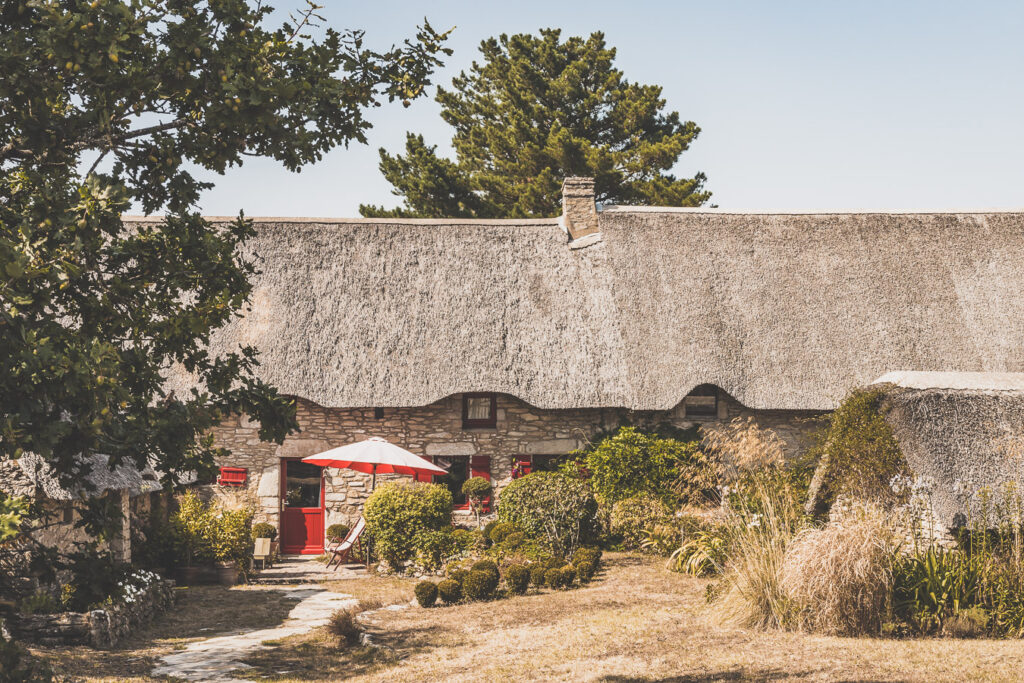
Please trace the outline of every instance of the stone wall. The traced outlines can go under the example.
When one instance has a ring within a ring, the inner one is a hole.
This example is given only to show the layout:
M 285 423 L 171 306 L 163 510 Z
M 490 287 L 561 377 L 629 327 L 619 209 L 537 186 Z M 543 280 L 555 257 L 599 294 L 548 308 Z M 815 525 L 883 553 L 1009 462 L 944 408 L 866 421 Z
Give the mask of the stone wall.
M 151 584 L 133 604 L 122 604 L 106 609 L 95 610 L 85 613 L 73 613 L 22 615 L 10 618 L 6 625 L 16 639 L 46 645 L 86 645 L 96 648 L 111 648 L 132 633 L 137 628 L 147 623 L 154 615 L 170 606 L 174 599 L 174 581 L 163 580 Z
M 498 394 L 496 427 L 462 429 L 462 395 L 451 396 L 424 407 L 372 409 L 326 408 L 298 398 L 297 411 L 301 432 L 288 438 L 282 446 L 259 441 L 257 424 L 242 416 L 227 420 L 215 430 L 217 444 L 232 451 L 218 465 L 248 468 L 248 480 L 245 488 L 211 487 L 212 493 L 230 505 L 249 503 L 257 509 L 257 521 L 267 521 L 279 527 L 280 499 L 280 459 L 300 458 L 376 435 L 424 456 L 489 456 L 492 482 L 499 489 L 510 481 L 516 458 L 531 455 L 561 455 L 577 449 L 596 433 L 626 424 L 649 426 L 668 422 L 684 428 L 704 422 L 721 422 L 748 415 L 779 432 L 791 452 L 802 450 L 813 413 L 809 411 L 750 411 L 724 394 L 720 397 L 717 415 L 699 421 L 686 418 L 682 403 L 676 410 L 642 412 L 611 408 L 540 410 L 510 395 Z M 361 507 L 370 491 L 370 476 L 353 471 L 328 468 L 325 475 L 325 526 L 336 523 L 352 524 L 361 513 Z

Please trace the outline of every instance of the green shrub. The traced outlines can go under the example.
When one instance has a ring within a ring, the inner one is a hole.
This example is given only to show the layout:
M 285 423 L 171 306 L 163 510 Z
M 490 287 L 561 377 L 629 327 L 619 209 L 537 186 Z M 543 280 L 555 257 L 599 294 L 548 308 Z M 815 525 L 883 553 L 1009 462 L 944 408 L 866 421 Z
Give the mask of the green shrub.
M 471 570 L 466 576 L 463 582 L 462 588 L 465 595 L 471 600 L 487 600 L 493 597 L 499 581 L 497 570 L 493 573 L 481 570 Z
M 580 453 L 583 465 L 590 474 L 590 483 L 599 500 L 610 505 L 623 499 L 645 494 L 653 495 L 675 503 L 679 496 L 673 488 L 680 476 L 680 467 L 687 470 L 689 486 L 683 497 L 689 502 L 690 498 L 702 498 L 717 486 L 717 467 L 701 451 L 698 439 L 680 440 L 642 431 L 633 427 L 622 427 L 617 432 L 602 439 L 592 447 Z
M 461 492 L 466 495 L 471 509 L 475 515 L 479 527 L 480 516 L 483 511 L 483 507 L 484 501 L 492 495 L 493 489 L 490 481 L 482 477 L 475 477 L 468 478 L 462 485 Z
M 471 571 L 481 571 L 489 573 L 497 577 L 499 576 L 499 570 L 497 565 L 493 560 L 484 559 L 476 562 L 471 566 Z
M 707 576 L 721 572 L 724 566 L 728 549 L 728 530 L 725 526 L 696 531 L 686 537 L 682 543 L 670 556 L 668 565 L 671 570 L 696 576 Z
M 458 544 L 452 527 L 445 527 L 437 531 L 427 530 L 419 532 L 413 539 L 413 545 L 416 551 L 416 559 L 419 564 L 431 571 L 441 567 L 447 560 L 461 553 L 461 549 Z
M 572 556 L 573 563 L 577 563 L 582 561 L 586 562 L 590 562 L 596 566 L 600 563 L 603 552 L 601 549 L 594 547 L 581 547 L 576 550 Z
M 489 539 L 491 532 L 496 525 L 501 523 L 497 520 L 492 520 L 485 525 L 482 530 L 484 535 Z
M 245 570 L 251 557 L 253 548 L 252 525 L 253 511 L 248 508 L 229 509 L 222 509 L 215 515 L 210 540 L 211 548 L 215 561 L 222 562 L 235 562 L 240 570 Z
M 325 534 L 327 539 L 332 542 L 336 542 L 344 540 L 348 535 L 350 531 L 350 527 L 345 524 L 337 523 L 339 524 L 333 524 L 328 527 Z
M 570 564 L 565 566 L 560 570 L 562 575 L 561 578 L 561 587 L 567 589 L 572 587 L 576 580 L 577 576 L 577 568 Z
M 462 528 L 454 528 L 451 533 L 453 543 L 456 549 L 460 552 L 466 552 L 471 550 L 476 547 L 479 541 L 479 533 Z
M 265 522 L 261 522 L 252 526 L 252 534 L 253 538 L 267 538 L 272 541 L 276 539 L 277 531 L 275 526 Z M 327 530 L 327 538 L 332 539 L 331 530 L 343 525 L 331 525 Z M 345 532 L 347 535 L 347 526 Z M 344 534 L 340 537 L 344 538 Z
M 590 539 L 596 530 L 597 503 L 587 484 L 562 473 L 548 472 L 537 472 L 515 480 L 502 491 L 498 510 L 501 521 L 511 524 L 554 554 L 562 556 L 570 554 L 582 543 Z
M 56 599 L 48 592 L 43 590 L 39 590 L 32 594 L 22 599 L 18 606 L 20 613 L 25 615 L 38 614 L 50 614 L 60 611 L 60 607 Z
M 469 572 L 469 570 L 462 568 L 456 568 L 448 572 L 448 577 L 460 583 L 461 584 L 465 579 Z
M 545 571 L 545 583 L 549 588 L 554 589 L 560 588 L 562 583 L 562 573 L 561 569 L 555 568 L 550 568 Z
M 449 605 L 457 603 L 462 599 L 462 586 L 460 582 L 453 578 L 449 578 L 443 580 L 437 584 L 437 591 L 442 601 Z
M 596 566 L 593 562 L 587 561 L 579 561 L 575 564 L 576 570 L 576 574 L 580 584 L 588 583 L 592 579 L 596 572 Z
M 824 501 L 829 504 L 839 495 L 843 494 L 859 500 L 873 500 L 886 505 L 902 502 L 889 483 L 897 476 L 910 476 L 909 468 L 896 440 L 891 427 L 882 414 L 885 391 L 877 389 L 858 389 L 846 397 L 835 411 L 828 416 L 826 426 L 817 434 L 815 446 L 808 450 L 808 458 L 816 460 L 823 457 L 828 458 L 822 489 Z
M 540 588 L 546 586 L 546 573 L 548 569 L 544 564 L 538 562 L 529 566 L 530 583 L 536 587 Z
M 185 567 L 213 562 L 214 556 L 212 545 L 211 531 L 215 526 L 214 514 L 212 508 L 204 503 L 194 491 L 188 491 L 177 499 L 178 508 L 170 519 L 177 545 L 182 553 Z
M 498 544 L 505 540 L 506 537 L 515 531 L 515 527 L 511 524 L 504 522 L 493 522 L 488 525 L 490 528 L 488 535 L 490 539 L 493 543 Z
M 451 524 L 452 495 L 448 489 L 439 485 L 403 481 L 386 483 L 376 489 L 367 500 L 363 508 L 368 530 L 374 539 L 374 548 L 378 556 L 393 566 L 397 566 L 409 559 L 415 551 L 415 540 L 420 533 L 426 531 L 437 531 Z
M 954 617 L 963 609 L 981 605 L 982 601 L 986 567 L 981 556 L 972 557 L 958 550 L 948 550 L 932 545 L 925 550 L 899 556 L 893 568 L 894 596 L 894 612 L 920 633 L 933 633 L 941 631 L 946 621 Z
M 646 493 L 617 501 L 612 506 L 610 518 L 610 532 L 621 541 L 622 547 L 627 550 L 640 550 L 648 532 L 658 526 L 668 526 L 672 524 L 672 510 L 658 497 L 650 493 Z
M 516 550 L 523 546 L 527 540 L 526 535 L 522 532 L 516 531 L 507 535 L 501 545 L 503 549 L 510 550 Z
M 530 571 L 524 565 L 511 565 L 506 569 L 504 577 L 510 594 L 515 595 L 521 595 L 526 593 L 531 577 Z
M 419 581 L 414 590 L 417 601 L 421 607 L 428 608 L 432 607 L 436 603 L 439 592 L 438 585 L 430 581 Z

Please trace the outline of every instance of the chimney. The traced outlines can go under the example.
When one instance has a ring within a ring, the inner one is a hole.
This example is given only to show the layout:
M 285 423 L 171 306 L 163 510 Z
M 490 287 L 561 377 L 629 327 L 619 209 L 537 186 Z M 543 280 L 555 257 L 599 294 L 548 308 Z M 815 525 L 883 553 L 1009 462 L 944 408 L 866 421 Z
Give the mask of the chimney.
M 568 177 L 563 180 L 562 193 L 563 212 L 562 219 L 562 224 L 572 240 L 598 232 L 598 218 L 595 202 L 594 179 L 585 177 Z

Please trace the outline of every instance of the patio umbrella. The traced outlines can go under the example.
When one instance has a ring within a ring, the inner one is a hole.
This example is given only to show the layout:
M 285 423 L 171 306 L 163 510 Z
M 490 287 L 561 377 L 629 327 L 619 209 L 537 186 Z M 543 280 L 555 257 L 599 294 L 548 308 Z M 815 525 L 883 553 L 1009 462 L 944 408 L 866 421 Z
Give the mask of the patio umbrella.
M 304 462 L 326 467 L 345 468 L 372 474 L 372 490 L 375 486 L 376 473 L 392 473 L 412 475 L 421 474 L 434 474 L 445 475 L 447 471 L 399 446 L 395 445 L 380 437 L 373 437 L 365 440 L 339 447 L 317 454 L 303 458 Z

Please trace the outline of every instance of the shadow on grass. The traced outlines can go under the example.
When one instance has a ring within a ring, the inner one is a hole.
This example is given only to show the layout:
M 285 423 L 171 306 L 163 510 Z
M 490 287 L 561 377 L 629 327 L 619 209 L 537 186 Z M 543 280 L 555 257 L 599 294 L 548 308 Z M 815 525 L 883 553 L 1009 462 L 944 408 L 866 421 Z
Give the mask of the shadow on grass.
M 234 632 L 274 627 L 284 622 L 297 600 L 284 597 L 284 591 L 257 590 L 216 586 L 197 586 L 175 590 L 175 604 L 164 612 L 156 615 L 150 623 L 111 650 L 97 650 L 84 646 L 52 647 L 37 647 L 32 650 L 48 662 L 58 675 L 80 678 L 107 677 L 123 680 L 147 676 L 159 657 L 182 647 L 189 642 Z
M 743 668 L 667 677 L 640 677 L 611 675 L 597 679 L 603 683 L 705 683 L 709 681 L 766 681 L 789 680 L 804 678 L 817 677 L 826 672 L 819 670 L 808 670 L 802 671 L 784 670 L 751 670 Z M 837 683 L 845 683 L 843 679 L 837 679 Z
M 246 665 L 253 667 L 245 669 L 245 676 L 260 680 L 273 680 L 279 678 L 308 681 L 339 680 L 343 678 L 367 674 L 399 663 L 409 657 L 437 644 L 441 639 L 447 644 L 462 644 L 454 642 L 455 631 L 432 625 L 385 631 L 368 629 L 372 644 L 348 647 L 338 645 L 338 640 L 326 633 L 325 629 L 319 629 L 311 636 L 301 636 L 276 643 L 274 649 L 255 652 L 243 660 Z

